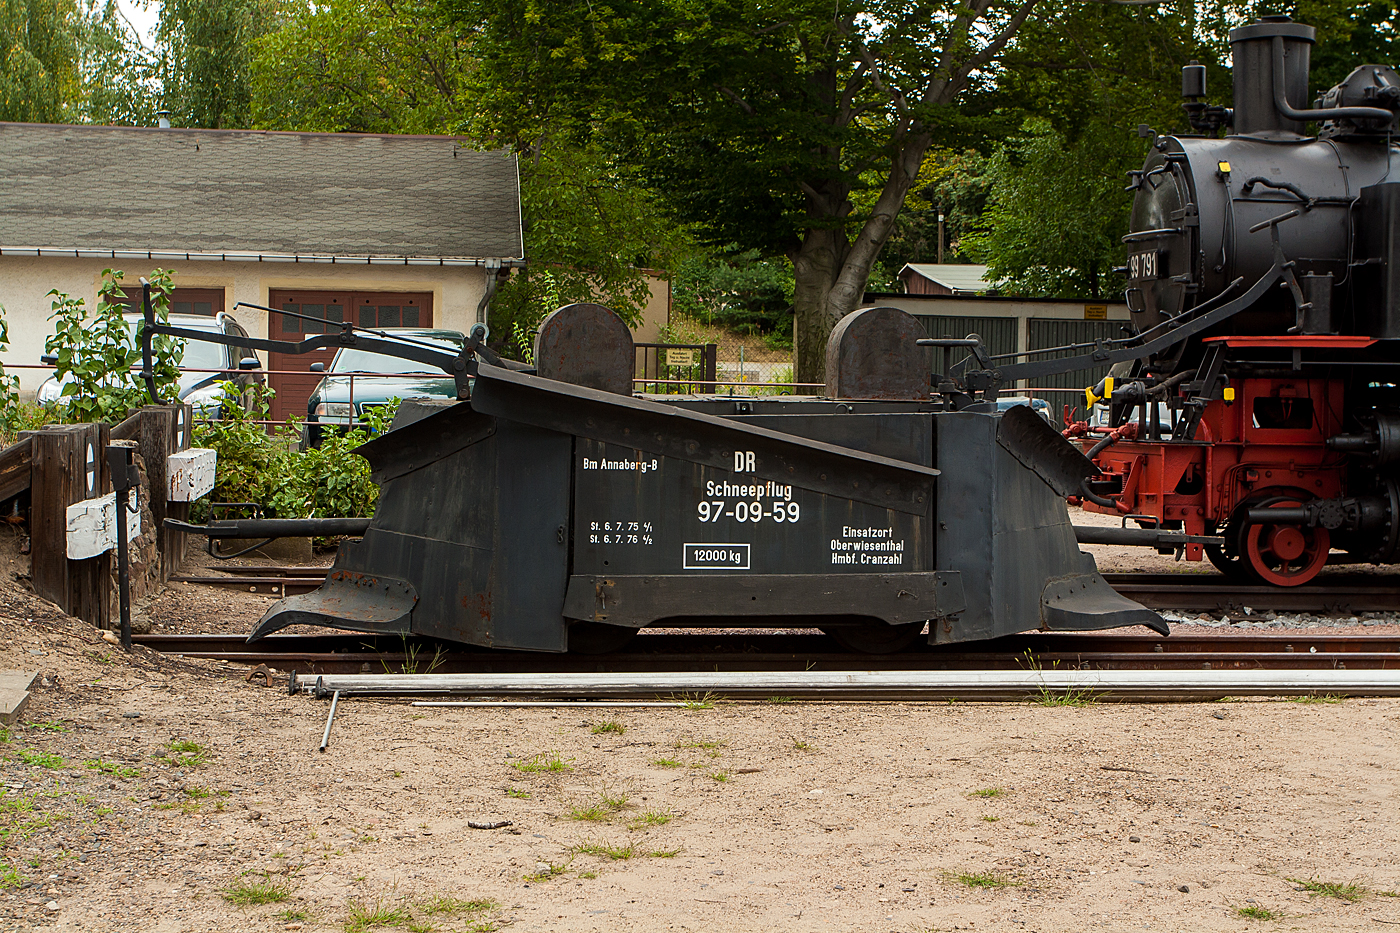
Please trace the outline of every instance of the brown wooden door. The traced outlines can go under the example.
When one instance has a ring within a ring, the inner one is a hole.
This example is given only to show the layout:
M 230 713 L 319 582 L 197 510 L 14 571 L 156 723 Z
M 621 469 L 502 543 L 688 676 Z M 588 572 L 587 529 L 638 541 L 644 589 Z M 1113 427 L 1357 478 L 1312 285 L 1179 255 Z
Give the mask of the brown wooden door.
M 334 333 L 346 318 L 363 327 L 432 327 L 431 293 L 384 293 L 294 290 L 272 290 L 270 306 L 317 318 L 309 320 L 278 314 L 270 315 L 269 334 L 270 339 L 298 342 L 316 334 Z M 310 372 L 308 367 L 317 362 L 329 364 L 335 353 L 334 348 L 303 354 L 270 353 L 270 371 L 288 371 L 282 375 L 269 375 L 269 383 L 276 392 L 270 417 L 284 422 L 289 417 L 306 419 L 308 399 L 323 374 Z

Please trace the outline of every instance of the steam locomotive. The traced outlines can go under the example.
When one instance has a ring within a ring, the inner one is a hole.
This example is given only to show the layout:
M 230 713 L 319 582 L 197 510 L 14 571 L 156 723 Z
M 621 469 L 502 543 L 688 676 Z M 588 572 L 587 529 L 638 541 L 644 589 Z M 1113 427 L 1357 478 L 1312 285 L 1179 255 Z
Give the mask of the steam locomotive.
M 1233 108 L 1205 104 L 1205 68 L 1193 62 L 1183 69 L 1184 108 L 1195 134 L 1155 135 L 1143 169 L 1129 173 L 1133 201 L 1126 270 L 1131 333 L 1082 356 L 1113 364 L 1108 377 L 1086 392 L 1086 402 L 1108 406 L 1107 424 L 1076 423 L 1067 428 L 1099 469 L 1079 490 L 1086 509 L 1137 518 L 1141 524 L 1179 532 L 1186 560 L 1208 559 L 1228 574 L 1285 587 L 1305 584 L 1330 562 L 1400 562 L 1400 247 L 1400 170 L 1393 141 L 1400 102 L 1400 77 L 1385 65 L 1362 65 L 1306 109 L 1313 28 L 1283 16 L 1269 16 L 1232 31 Z M 1002 367 L 998 382 L 1050 369 L 1045 360 Z

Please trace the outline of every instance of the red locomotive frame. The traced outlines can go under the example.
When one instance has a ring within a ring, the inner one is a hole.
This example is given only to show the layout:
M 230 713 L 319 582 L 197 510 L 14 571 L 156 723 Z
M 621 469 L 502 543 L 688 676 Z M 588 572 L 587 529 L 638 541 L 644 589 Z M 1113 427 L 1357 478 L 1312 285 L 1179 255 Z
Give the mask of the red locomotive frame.
M 1339 497 L 1346 493 L 1347 457 L 1326 447 L 1326 439 L 1342 432 L 1345 392 L 1342 379 L 1309 377 L 1300 372 L 1295 376 L 1235 380 L 1230 398 L 1207 401 L 1193 440 L 1140 438 L 1140 422 L 1133 421 L 1115 429 L 1097 429 L 1079 421 L 1063 432 L 1087 449 L 1108 439 L 1109 443 L 1093 456 L 1102 474 L 1092 485 L 1113 502 L 1110 507 L 1083 500 L 1085 510 L 1127 516 L 1195 536 L 1229 532 L 1224 548 L 1210 548 L 1198 543 L 1184 545 L 1184 558 L 1196 562 L 1207 556 L 1223 571 L 1241 571 L 1273 585 L 1294 586 L 1309 582 L 1326 564 L 1331 544 L 1328 529 L 1289 523 L 1244 522 L 1244 510 L 1275 507 L 1296 507 L 1309 500 Z M 1207 337 L 1232 349 L 1246 347 L 1360 349 L 1375 343 L 1373 338 L 1341 336 Z

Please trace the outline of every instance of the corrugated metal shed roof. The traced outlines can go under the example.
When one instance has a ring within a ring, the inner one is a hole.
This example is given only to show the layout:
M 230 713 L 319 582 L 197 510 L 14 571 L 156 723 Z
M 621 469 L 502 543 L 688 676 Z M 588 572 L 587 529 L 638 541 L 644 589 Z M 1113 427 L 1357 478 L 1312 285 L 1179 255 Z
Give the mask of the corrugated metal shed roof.
M 289 133 L 0 123 L 0 252 L 153 252 L 164 258 L 186 253 L 198 258 L 440 262 L 445 261 L 518 260 L 523 257 L 517 165 L 513 154 L 470 150 L 454 137 Z
M 900 271 L 901 277 L 905 270 L 910 270 L 955 292 L 977 293 L 993 287 L 983 279 L 988 267 L 984 265 L 921 263 L 908 263 Z

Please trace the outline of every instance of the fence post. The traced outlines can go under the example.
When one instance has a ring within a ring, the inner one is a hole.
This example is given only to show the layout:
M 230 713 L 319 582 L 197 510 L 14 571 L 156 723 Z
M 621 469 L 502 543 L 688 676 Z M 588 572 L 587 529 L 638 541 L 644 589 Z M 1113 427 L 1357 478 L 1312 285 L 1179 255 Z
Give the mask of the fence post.
M 111 628 L 112 552 L 108 551 L 95 557 L 69 561 L 69 614 L 85 620 L 102 629 Z M 110 426 L 105 423 L 82 425 L 86 430 L 80 434 L 80 455 L 84 474 L 80 482 L 82 494 L 73 501 L 100 497 L 110 491 L 110 479 L 105 453 L 110 437 Z M 86 488 L 90 480 L 93 488 Z
M 702 391 L 708 394 L 716 393 L 717 345 L 713 343 L 703 345 L 703 361 L 704 377 L 707 384 L 703 387 Z
M 32 435 L 31 532 L 31 578 L 36 594 L 55 603 L 63 611 L 104 628 L 110 624 L 110 555 L 72 561 L 67 558 L 67 506 L 106 493 L 107 479 L 103 453 L 109 428 L 104 424 L 48 426 Z
M 168 503 L 167 459 L 170 455 L 189 446 L 191 423 L 191 410 L 189 405 L 168 405 L 164 406 L 146 406 L 141 410 L 142 418 L 139 434 L 135 438 L 139 443 L 139 450 L 146 467 L 150 491 L 150 504 L 161 566 L 160 573 L 161 582 L 168 582 L 183 558 L 184 542 L 182 533 L 165 529 L 164 522 L 165 517 L 188 518 L 188 503 Z

